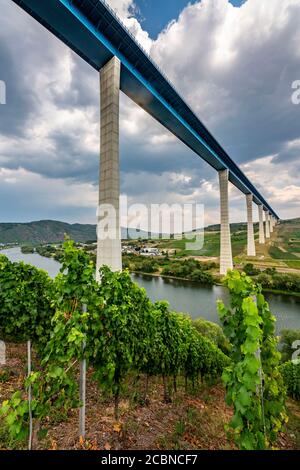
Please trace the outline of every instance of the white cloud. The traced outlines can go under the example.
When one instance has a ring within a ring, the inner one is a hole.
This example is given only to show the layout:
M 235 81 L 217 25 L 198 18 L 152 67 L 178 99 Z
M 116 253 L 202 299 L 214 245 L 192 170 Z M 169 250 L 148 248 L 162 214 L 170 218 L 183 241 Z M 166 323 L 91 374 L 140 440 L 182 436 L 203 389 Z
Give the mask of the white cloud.
M 133 0 L 109 0 L 112 6 L 138 40 L 173 81 L 175 85 L 228 151 L 235 161 L 243 165 L 243 169 L 283 217 L 299 215 L 299 166 L 300 140 L 299 119 L 300 107 L 291 105 L 291 83 L 299 78 L 300 0 L 247 0 L 241 8 L 236 8 L 227 0 L 202 0 L 186 7 L 176 21 L 172 21 L 154 42 L 134 16 L 136 7 Z M 0 21 L 0 54 L 3 46 L 11 68 L 11 84 L 23 86 L 19 89 L 30 99 L 20 127 L 0 130 L 0 166 L 7 171 L 5 184 L 17 187 L 22 179 L 28 182 L 30 173 L 32 195 L 40 196 L 39 189 L 51 177 L 58 188 L 61 180 L 63 198 L 69 204 L 80 205 L 82 190 L 97 180 L 99 145 L 99 86 L 97 73 L 79 59 L 48 32 L 13 4 L 0 0 L 0 8 L 4 13 Z M 216 174 L 149 116 L 123 96 L 121 102 L 121 139 L 122 189 L 135 201 L 143 198 L 155 202 L 180 202 L 194 198 L 206 202 L 206 220 L 213 224 L 218 218 L 218 186 Z M 233 187 L 230 191 L 232 221 L 246 218 L 244 197 Z M 20 105 L 13 104 L 9 88 L 7 109 L 15 117 L 24 114 Z M 59 191 L 50 197 L 52 206 L 60 207 Z M 82 199 L 92 206 L 94 198 Z M 87 194 L 94 194 L 94 189 L 88 189 Z M 40 178 L 40 184 L 33 177 Z
M 129 17 L 134 10 L 135 8 L 134 0 L 106 0 L 106 4 L 107 3 L 115 10 L 119 17 L 123 20 Z
M 153 42 L 150 37 L 147 31 L 144 30 L 139 22 L 134 16 L 138 9 L 134 1 L 135 0 L 105 0 L 115 11 L 119 17 L 144 49 L 149 52 Z
M 282 103 L 285 97 L 279 88 L 281 80 L 285 79 L 284 73 L 291 69 L 295 72 L 298 67 L 299 49 L 297 45 L 299 34 L 300 5 L 298 0 L 247 0 L 240 9 L 235 7 L 227 0 L 203 0 L 185 8 L 177 20 L 172 22 L 160 35 L 150 51 L 154 58 L 167 72 L 178 88 L 204 119 L 215 127 L 228 116 L 236 118 L 238 112 L 247 117 L 256 99 L 256 112 L 261 113 L 259 106 L 272 95 Z M 290 95 L 290 82 L 285 82 L 286 93 Z M 241 106 L 247 104 L 247 109 Z M 276 95 L 279 91 L 281 96 Z
M 78 217 L 76 214 L 80 213 L 80 218 L 81 222 L 85 223 L 91 222 L 95 224 L 98 193 L 97 188 L 88 183 L 71 183 L 59 178 L 50 180 L 40 175 L 28 171 L 22 168 L 15 170 L 11 170 L 0 167 L 0 207 L 1 221 L 7 221 L 14 222 L 38 219 L 56 218 L 55 214 L 59 215 L 69 222 L 78 222 Z
M 152 40 L 147 32 L 142 29 L 142 27 L 136 18 L 130 17 L 126 19 L 125 18 L 124 23 L 129 30 L 134 36 L 135 38 L 148 54 L 151 52 L 151 48 L 153 44 L 153 40 Z
M 258 159 L 243 165 L 243 170 L 253 182 L 262 192 L 270 203 L 272 205 L 282 214 L 286 217 L 294 217 L 299 216 L 300 196 L 299 162 L 296 169 L 292 166 L 288 165 L 284 162 L 277 162 L 277 155 L 270 156 Z

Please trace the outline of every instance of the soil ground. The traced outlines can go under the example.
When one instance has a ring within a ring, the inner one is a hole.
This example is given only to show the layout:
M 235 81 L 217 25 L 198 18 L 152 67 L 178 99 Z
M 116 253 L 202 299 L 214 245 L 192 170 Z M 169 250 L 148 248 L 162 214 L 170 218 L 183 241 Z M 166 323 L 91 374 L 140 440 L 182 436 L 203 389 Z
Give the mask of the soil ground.
M 229 422 L 233 412 L 224 402 L 224 387 L 219 383 L 211 385 L 198 384 L 194 391 L 191 387 L 186 394 L 182 381 L 178 379 L 178 392 L 172 396 L 172 403 L 167 404 L 163 403 L 163 389 L 160 377 L 150 379 L 149 402 L 147 406 L 143 403 L 144 385 L 144 377 L 131 377 L 126 384 L 120 404 L 120 420 L 116 423 L 114 416 L 113 399 L 101 393 L 96 383 L 91 377 L 91 371 L 89 371 L 87 385 L 87 411 L 86 424 L 87 432 L 85 441 L 78 438 L 78 410 L 72 410 L 65 416 L 59 414 L 48 418 L 45 424 L 48 430 L 47 437 L 40 439 L 37 448 L 57 450 L 65 449 L 108 450 L 153 450 L 158 449 L 165 450 L 176 449 L 185 450 L 208 449 L 212 450 L 235 449 L 234 445 L 226 436 L 224 425 Z M 7 363 L 0 376 L 0 402 L 10 397 L 15 390 L 22 389 L 23 378 L 26 372 L 26 346 L 10 344 L 7 348 Z M 300 449 L 300 403 L 289 399 L 288 404 L 289 422 L 284 433 L 280 434 L 276 448 L 283 450 Z M 0 421 L 0 449 L 25 448 L 25 444 L 10 443 L 8 437 Z

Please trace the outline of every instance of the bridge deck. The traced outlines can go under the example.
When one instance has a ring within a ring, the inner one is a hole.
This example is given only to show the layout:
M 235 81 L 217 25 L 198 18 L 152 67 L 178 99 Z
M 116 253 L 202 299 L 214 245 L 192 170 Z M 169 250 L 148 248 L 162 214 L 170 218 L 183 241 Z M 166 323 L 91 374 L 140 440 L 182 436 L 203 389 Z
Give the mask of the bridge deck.
M 98 0 L 12 0 L 15 2 L 73 50 L 94 68 L 99 71 L 114 55 L 118 57 L 122 63 L 121 72 L 121 90 L 170 131 L 216 170 L 228 169 L 230 181 L 245 194 L 253 193 L 254 202 L 261 204 L 277 218 L 278 216 L 259 192 L 202 123 L 160 70 L 146 53 L 139 45 L 105 2 Z

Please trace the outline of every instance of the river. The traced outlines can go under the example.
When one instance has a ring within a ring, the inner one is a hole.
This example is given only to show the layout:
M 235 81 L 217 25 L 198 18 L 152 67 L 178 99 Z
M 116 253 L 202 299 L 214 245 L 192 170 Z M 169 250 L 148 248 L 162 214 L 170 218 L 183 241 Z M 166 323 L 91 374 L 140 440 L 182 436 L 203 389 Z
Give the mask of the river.
M 205 286 L 189 282 L 142 275 L 133 274 L 132 277 L 140 286 L 145 288 L 149 296 L 153 301 L 160 300 L 167 300 L 173 309 L 190 314 L 192 318 L 201 317 L 216 323 L 219 323 L 216 307 L 217 300 L 220 299 L 228 304 L 229 296 L 227 289 L 221 286 Z M 287 295 L 282 295 L 267 293 L 266 298 L 270 305 L 271 310 L 277 319 L 277 333 L 286 328 L 295 329 L 300 329 L 300 298 Z M 12 249 L 0 251 L 12 261 L 23 261 L 30 264 L 47 271 L 51 277 L 55 277 L 58 273 L 60 268 L 60 264 L 54 260 L 42 257 L 38 253 L 30 254 L 22 254 L 20 248 L 12 248 Z

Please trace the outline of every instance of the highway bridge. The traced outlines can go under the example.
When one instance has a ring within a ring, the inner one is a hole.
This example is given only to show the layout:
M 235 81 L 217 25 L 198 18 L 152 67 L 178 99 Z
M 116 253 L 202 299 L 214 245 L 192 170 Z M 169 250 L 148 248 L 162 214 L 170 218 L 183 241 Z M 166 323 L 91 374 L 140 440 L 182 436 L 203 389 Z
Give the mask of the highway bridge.
M 119 191 L 119 89 L 123 92 L 171 132 L 219 173 L 220 185 L 221 215 L 221 273 L 225 273 L 228 268 L 232 268 L 232 260 L 228 200 L 228 180 L 246 195 L 248 223 L 248 256 L 255 256 L 255 248 L 252 209 L 253 201 L 259 208 L 260 243 L 264 243 L 279 218 L 277 214 L 260 193 L 195 114 L 159 68 L 142 48 L 104 0 L 12 0 L 69 47 L 96 70 L 100 72 L 101 82 L 101 150 L 99 203 L 113 203 L 119 213 L 118 199 Z M 107 264 L 114 269 L 121 269 L 121 256 L 120 241 L 99 242 L 98 265 Z

